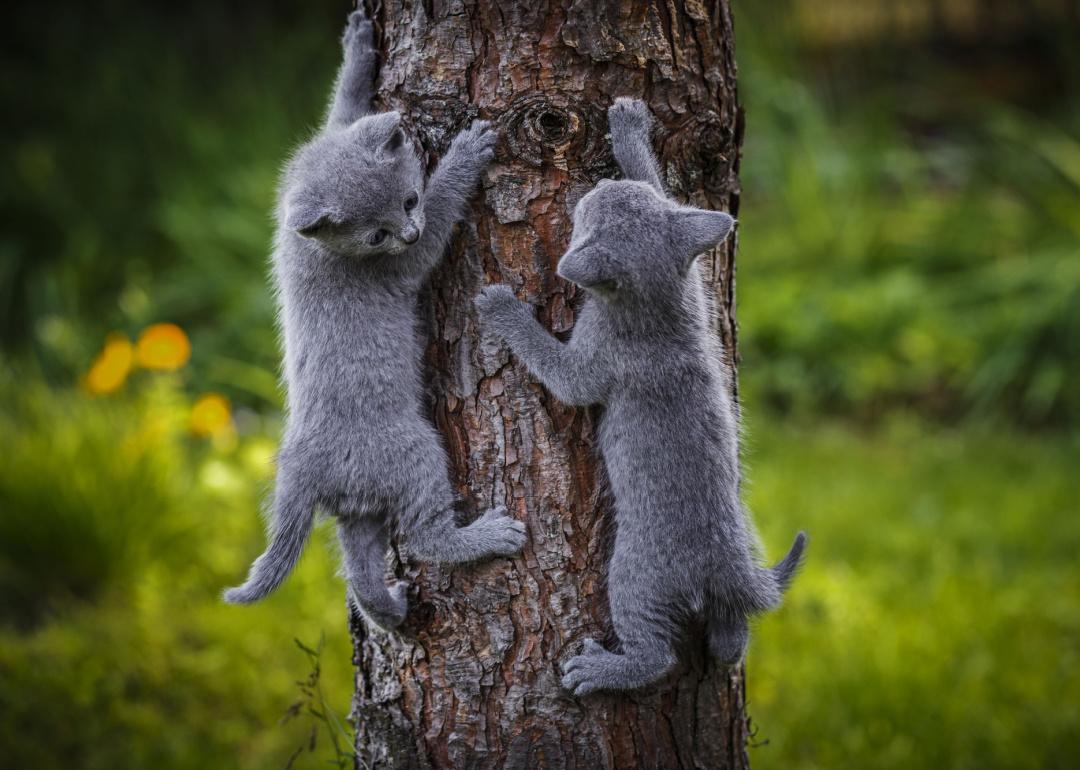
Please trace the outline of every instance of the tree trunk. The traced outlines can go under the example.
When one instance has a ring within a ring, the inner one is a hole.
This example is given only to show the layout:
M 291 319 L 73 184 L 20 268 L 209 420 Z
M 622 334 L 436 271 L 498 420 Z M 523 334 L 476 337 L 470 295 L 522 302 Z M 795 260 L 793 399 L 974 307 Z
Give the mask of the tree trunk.
M 432 160 L 447 148 L 450 137 L 476 116 L 496 122 L 503 137 L 472 211 L 423 300 L 430 330 L 428 357 L 434 418 L 450 450 L 452 479 L 473 509 L 504 502 L 530 529 L 524 557 L 453 569 L 425 564 L 395 564 L 412 582 L 410 615 L 400 635 L 387 635 L 353 619 L 357 673 L 353 713 L 359 767 L 428 768 L 746 768 L 743 669 L 727 670 L 708 661 L 699 632 L 690 636 L 684 667 L 661 686 L 627 696 L 597 696 L 579 701 L 561 692 L 559 667 L 591 635 L 611 635 L 604 587 L 612 508 L 602 493 L 604 472 L 592 442 L 599 413 L 562 406 L 500 344 L 482 336 L 470 301 L 485 282 L 506 282 L 540 309 L 540 319 L 559 335 L 571 330 L 581 294 L 554 274 L 570 236 L 572 207 L 600 178 L 615 176 L 605 110 L 617 95 L 640 96 L 659 118 L 656 145 L 668 188 L 683 200 L 737 214 L 742 115 L 737 105 L 731 14 L 727 2 L 682 1 L 400 2 L 376 4 L 373 15 L 384 55 L 379 90 L 382 106 L 399 110 Z M 716 296 L 716 327 L 728 351 L 735 351 L 733 280 L 735 240 L 731 239 L 704 263 Z

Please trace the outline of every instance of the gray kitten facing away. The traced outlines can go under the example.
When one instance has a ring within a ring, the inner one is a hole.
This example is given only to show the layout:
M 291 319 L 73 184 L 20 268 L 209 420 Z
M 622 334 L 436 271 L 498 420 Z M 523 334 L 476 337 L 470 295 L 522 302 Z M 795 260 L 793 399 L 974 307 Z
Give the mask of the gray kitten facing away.
M 734 223 L 728 214 L 682 206 L 665 196 L 649 141 L 651 116 L 644 102 L 622 98 L 608 110 L 614 155 L 627 181 L 603 180 L 576 205 L 571 245 L 558 264 L 558 275 L 590 291 L 567 344 L 550 336 L 508 286 L 490 286 L 475 300 L 486 326 L 506 340 L 510 348 L 556 397 L 570 405 L 604 404 L 598 438 L 614 495 L 617 530 L 607 578 L 612 622 L 621 643 L 621 653 L 610 652 L 593 639 L 564 666 L 563 686 L 576 695 L 641 687 L 662 678 L 676 663 L 676 645 L 688 621 L 704 620 L 711 653 L 724 662 L 738 662 L 748 643 L 747 615 L 777 607 L 801 560 L 806 538 L 800 532 L 787 556 L 771 570 L 757 565 L 753 528 L 741 503 L 737 411 L 729 392 L 730 375 L 709 322 L 709 306 L 695 257 L 723 241 Z
M 325 127 L 289 161 L 282 180 L 273 268 L 284 340 L 288 414 L 273 499 L 270 546 L 255 562 L 245 585 L 225 591 L 226 602 L 247 603 L 260 599 L 281 584 L 298 561 L 317 507 L 336 516 L 351 598 L 370 619 L 388 630 L 400 625 L 407 611 L 406 584 L 399 581 L 389 590 L 383 578 L 389 533 L 402 533 L 412 554 L 424 560 L 457 563 L 520 552 L 525 540 L 525 526 L 495 507 L 468 526 L 459 527 L 455 515 L 456 498 L 448 481 L 447 456 L 433 425 L 421 414 L 422 341 L 418 333 L 418 292 L 446 249 L 453 224 L 462 218 L 481 174 L 492 158 L 497 135 L 481 120 L 457 135 L 425 186 L 422 166 L 401 128 L 399 113 L 370 114 L 376 63 L 371 24 L 360 11 L 352 13 L 343 36 L 344 57 Z

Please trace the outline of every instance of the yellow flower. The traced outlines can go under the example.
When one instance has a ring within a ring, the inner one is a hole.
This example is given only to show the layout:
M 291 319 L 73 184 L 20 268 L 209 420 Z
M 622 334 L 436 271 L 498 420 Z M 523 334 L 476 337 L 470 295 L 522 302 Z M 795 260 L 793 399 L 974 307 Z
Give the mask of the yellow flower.
M 189 428 L 192 433 L 201 436 L 214 436 L 232 428 L 230 404 L 223 395 L 215 393 L 207 393 L 199 397 L 192 408 L 189 420 Z
M 133 347 L 127 337 L 119 333 L 112 333 L 107 337 L 104 347 L 95 359 L 85 378 L 85 388 L 95 395 L 109 394 L 116 391 L 122 386 L 131 370 L 133 361 Z
M 139 338 L 136 349 L 136 357 L 140 366 L 150 369 L 167 370 L 175 370 L 184 365 L 190 358 L 191 348 L 188 337 L 179 326 L 169 323 L 159 323 L 147 327 Z

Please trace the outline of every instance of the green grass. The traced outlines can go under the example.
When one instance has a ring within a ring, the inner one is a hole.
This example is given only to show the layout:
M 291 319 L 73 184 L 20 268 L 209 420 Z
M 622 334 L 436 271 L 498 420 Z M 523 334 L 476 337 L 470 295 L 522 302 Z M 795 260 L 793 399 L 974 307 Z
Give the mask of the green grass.
M 47 390 L 24 379 L 21 396 L 4 387 L 5 403 L 18 408 L 2 417 L 7 452 L 0 454 L 0 568 L 5 598 L 0 615 L 0 743 L 9 766 L 24 768 L 139 768 L 284 767 L 291 753 L 308 743 L 312 722 L 306 714 L 279 725 L 313 667 L 308 655 L 294 644 L 295 637 L 314 647 L 325 634 L 321 686 L 332 709 L 342 716 L 348 712 L 353 677 L 343 595 L 331 538 L 325 529 L 314 539 L 294 577 L 276 594 L 253 608 L 226 606 L 219 599 L 223 587 L 237 583 L 264 544 L 257 505 L 269 481 L 273 443 L 257 435 L 243 439 L 235 449 L 218 452 L 187 436 L 182 427 L 187 402 L 173 379 L 158 376 L 124 397 L 94 400 L 81 393 Z M 333 753 L 322 726 L 316 753 L 299 755 L 294 768 L 320 768 Z
M 772 556 L 783 552 L 797 527 L 812 535 L 808 561 L 783 610 L 760 621 L 749 657 L 749 712 L 759 730 L 751 757 L 758 768 L 1065 768 L 1080 755 L 1080 679 L 1074 675 L 1080 652 L 1080 494 L 1080 440 L 1019 435 L 975 428 L 959 431 L 927 428 L 919 423 L 899 421 L 869 434 L 832 424 L 797 428 L 767 421 L 751 431 L 749 499 Z

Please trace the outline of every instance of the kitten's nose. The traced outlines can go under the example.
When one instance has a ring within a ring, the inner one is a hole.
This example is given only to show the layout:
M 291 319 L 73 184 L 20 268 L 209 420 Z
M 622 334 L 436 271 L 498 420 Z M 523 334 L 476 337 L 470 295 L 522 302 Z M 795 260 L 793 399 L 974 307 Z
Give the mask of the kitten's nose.
M 402 230 L 400 236 L 405 243 L 410 245 L 414 243 L 419 239 L 420 235 L 419 229 L 412 225 L 410 225 Z

